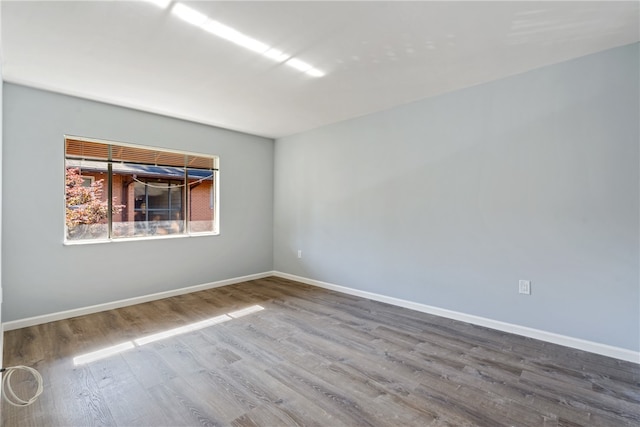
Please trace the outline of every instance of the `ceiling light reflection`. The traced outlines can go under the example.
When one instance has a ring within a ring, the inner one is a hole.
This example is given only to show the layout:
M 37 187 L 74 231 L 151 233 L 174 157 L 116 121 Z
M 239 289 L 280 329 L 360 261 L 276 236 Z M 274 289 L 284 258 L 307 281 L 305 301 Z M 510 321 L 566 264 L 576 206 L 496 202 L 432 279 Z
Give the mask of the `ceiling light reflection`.
M 172 9 L 171 12 L 183 20 L 195 26 L 201 27 L 208 19 L 208 17 L 194 9 L 180 3 L 176 3 Z
M 300 71 L 304 72 L 312 68 L 313 67 L 309 64 L 305 62 L 295 58 L 290 58 L 285 64 L 290 66 Z
M 233 28 L 211 19 L 206 15 L 196 10 L 181 3 L 176 3 L 172 8 L 171 12 L 181 19 L 210 33 L 226 40 L 281 63 L 284 63 L 309 75 L 315 77 L 323 77 L 325 73 L 315 68 L 310 64 L 292 57 L 291 56 L 260 41 L 240 32 Z M 147 0 L 155 3 L 164 0 Z
M 322 77 L 326 74 L 318 69 L 312 68 L 304 72 L 308 75 L 315 77 Z
M 259 41 L 247 36 L 232 28 L 213 20 L 209 20 L 202 24 L 201 28 L 215 35 L 225 39 L 246 48 L 255 52 L 260 53 L 267 51 L 270 47 Z
M 155 5 L 163 9 L 165 9 L 168 7 L 172 0 L 142 0 L 144 1 Z
M 263 55 L 267 57 L 275 60 L 279 62 L 283 62 L 289 59 L 291 57 L 290 56 L 277 49 L 272 48 L 263 53 Z

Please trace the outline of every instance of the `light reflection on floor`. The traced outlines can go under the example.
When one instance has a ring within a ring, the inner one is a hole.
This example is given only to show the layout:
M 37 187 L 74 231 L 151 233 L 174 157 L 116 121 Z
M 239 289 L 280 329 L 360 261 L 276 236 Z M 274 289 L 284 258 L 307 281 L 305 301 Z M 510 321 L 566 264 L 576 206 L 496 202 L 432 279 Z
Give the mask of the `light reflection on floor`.
M 92 362 L 98 360 L 141 346 L 167 338 L 226 322 L 233 319 L 242 317 L 265 309 L 259 305 L 253 305 L 243 309 L 217 316 L 201 321 L 153 334 L 130 341 L 111 346 L 92 352 L 80 355 L 73 358 L 73 362 L 76 366 Z

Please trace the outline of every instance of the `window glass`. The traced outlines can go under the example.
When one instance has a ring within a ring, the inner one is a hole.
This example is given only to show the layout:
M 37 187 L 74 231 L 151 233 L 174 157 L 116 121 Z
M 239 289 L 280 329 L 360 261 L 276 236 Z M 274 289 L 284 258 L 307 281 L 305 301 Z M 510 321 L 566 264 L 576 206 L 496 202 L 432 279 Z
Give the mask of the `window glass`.
M 81 166 L 72 162 L 68 162 L 65 173 L 66 203 L 65 219 L 67 231 L 67 238 L 73 240 L 104 239 L 108 238 L 108 204 L 104 189 L 104 177 L 97 176 L 92 180 L 88 180 L 86 175 L 89 171 L 83 170 Z
M 212 195 L 214 190 L 213 172 L 202 170 L 188 169 L 189 191 L 189 197 L 190 203 L 189 210 L 189 225 L 191 233 L 200 233 L 213 232 L 214 204 Z

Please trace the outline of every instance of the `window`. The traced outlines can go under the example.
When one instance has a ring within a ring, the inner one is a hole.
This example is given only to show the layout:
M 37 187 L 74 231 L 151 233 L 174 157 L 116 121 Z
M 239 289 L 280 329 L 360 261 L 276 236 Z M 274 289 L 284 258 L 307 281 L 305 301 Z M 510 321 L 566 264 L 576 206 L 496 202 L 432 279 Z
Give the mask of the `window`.
M 124 239 L 135 237 L 178 235 L 213 234 L 218 233 L 217 196 L 218 157 L 74 137 L 65 137 L 65 193 L 66 199 L 65 242 Z
M 82 180 L 82 186 L 85 187 L 92 187 L 90 186 L 94 183 L 95 179 L 93 176 L 81 176 Z

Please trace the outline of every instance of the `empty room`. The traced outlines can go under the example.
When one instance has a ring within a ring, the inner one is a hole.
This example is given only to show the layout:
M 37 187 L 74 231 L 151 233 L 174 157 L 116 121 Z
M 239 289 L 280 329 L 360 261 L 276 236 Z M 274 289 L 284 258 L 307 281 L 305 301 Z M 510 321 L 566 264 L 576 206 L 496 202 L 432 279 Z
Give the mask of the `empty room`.
M 1 426 L 67 426 L 612 426 L 640 426 L 640 3 L 636 1 L 199 1 L 165 0 L 109 1 L 0 1 L 1 248 L 0 283 Z

